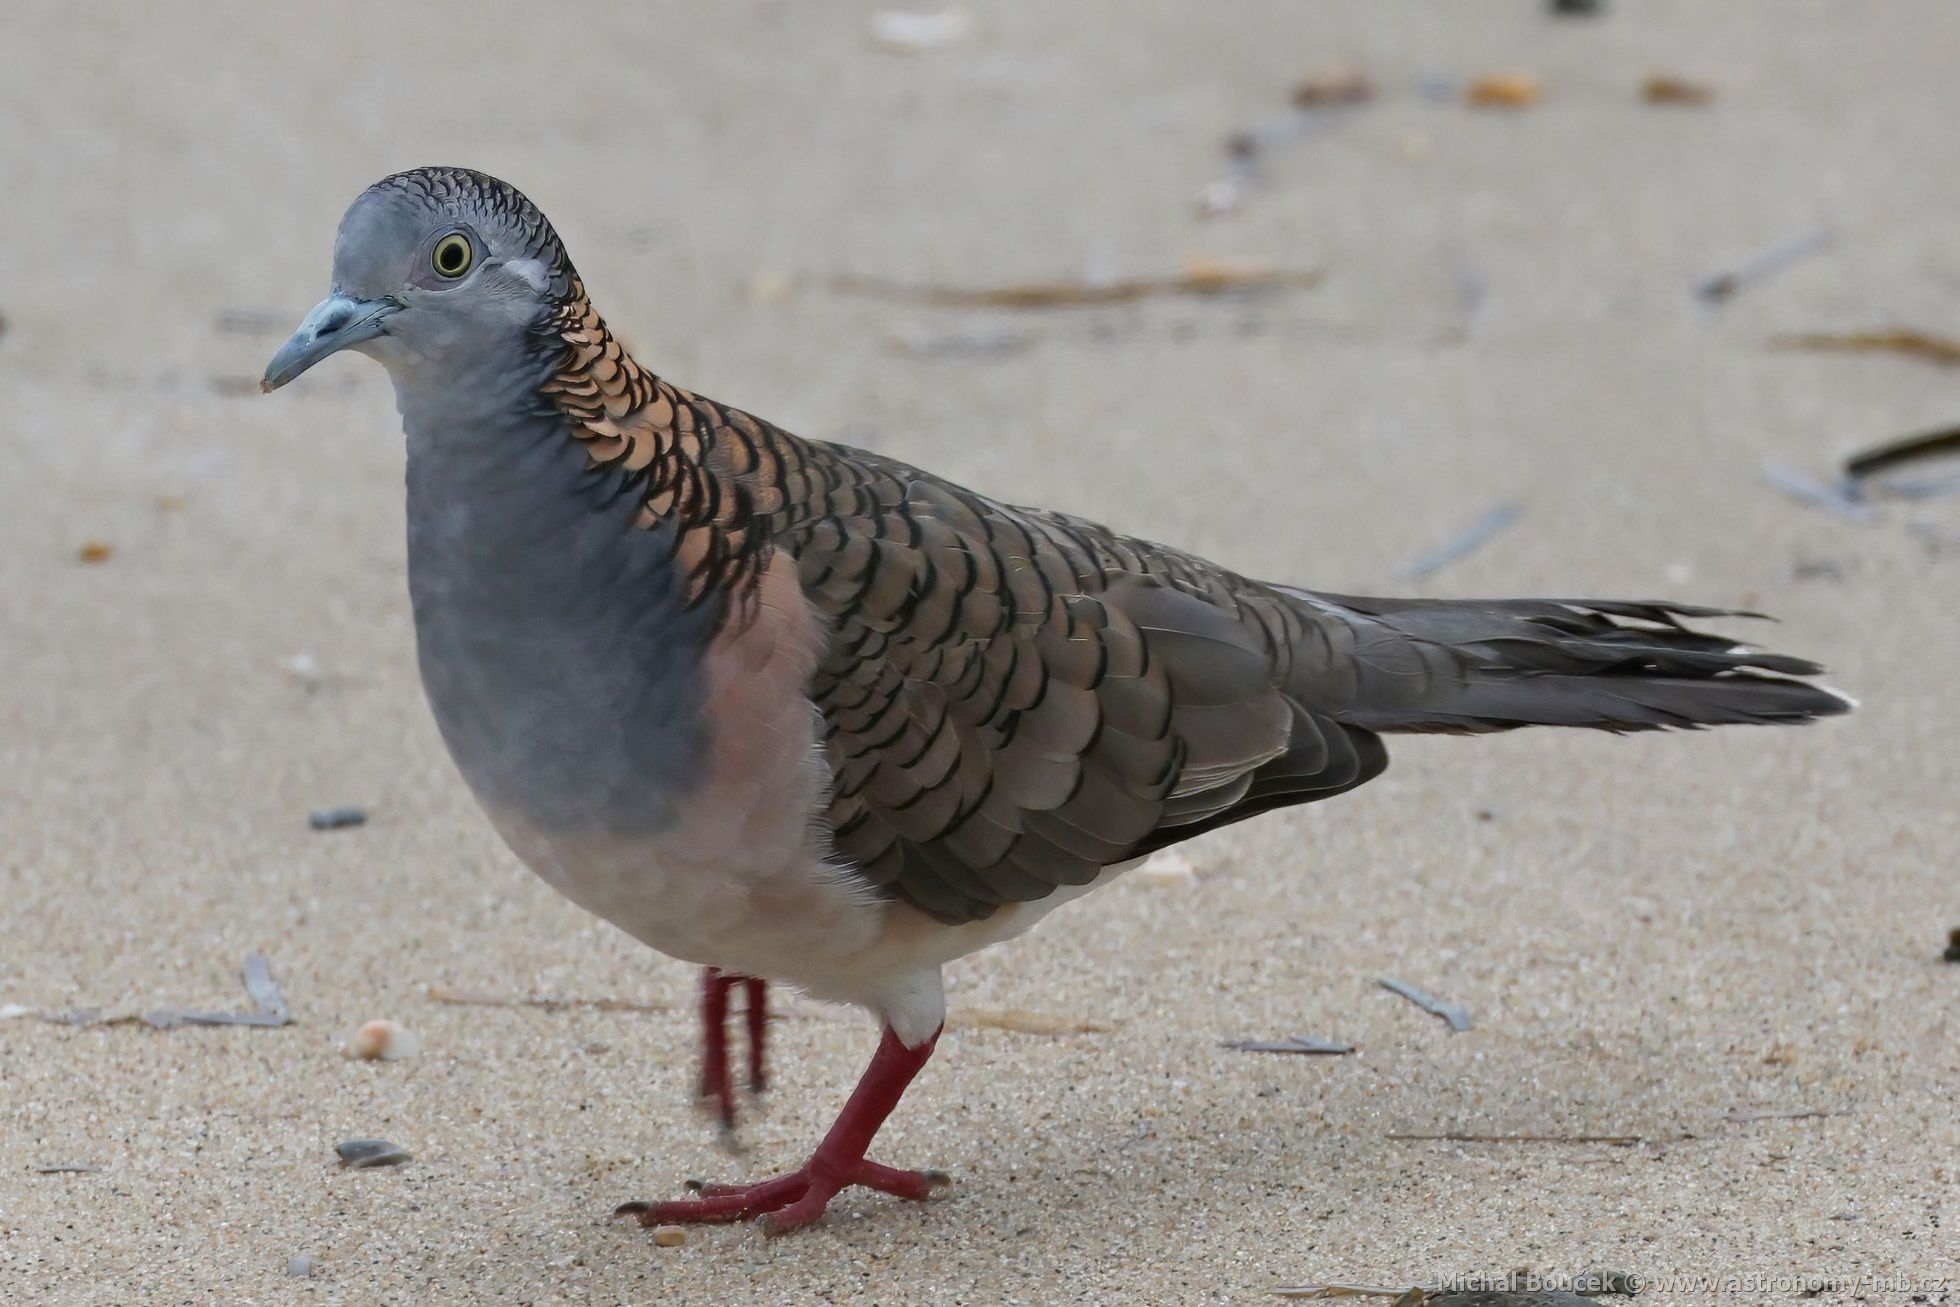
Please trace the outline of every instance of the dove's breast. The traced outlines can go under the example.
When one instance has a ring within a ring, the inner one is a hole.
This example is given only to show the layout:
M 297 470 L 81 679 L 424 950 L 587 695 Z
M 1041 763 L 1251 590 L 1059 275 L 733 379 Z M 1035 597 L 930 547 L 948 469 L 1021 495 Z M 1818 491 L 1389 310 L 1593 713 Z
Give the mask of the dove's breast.
M 690 605 L 668 527 L 636 526 L 637 499 L 608 476 L 587 471 L 584 451 L 556 430 L 476 433 L 467 441 L 410 429 L 408 479 L 409 579 L 422 678 L 440 731 L 462 775 L 504 838 L 534 871 L 581 905 L 673 956 L 740 970 L 781 963 L 787 940 L 827 938 L 829 947 L 860 945 L 876 931 L 880 906 L 854 877 L 831 866 L 818 812 L 828 782 L 806 689 L 824 634 L 784 558 L 771 563 L 746 620 L 716 622 L 713 604 Z

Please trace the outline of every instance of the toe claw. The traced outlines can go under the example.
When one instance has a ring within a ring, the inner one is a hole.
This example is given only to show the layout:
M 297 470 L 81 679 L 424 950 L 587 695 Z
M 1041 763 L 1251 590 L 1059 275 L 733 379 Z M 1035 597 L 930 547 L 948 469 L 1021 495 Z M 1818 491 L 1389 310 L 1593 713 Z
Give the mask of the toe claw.
M 613 1210 L 612 1215 L 616 1217 L 632 1215 L 640 1215 L 650 1210 L 653 1204 L 645 1200 L 631 1200 L 620 1204 Z

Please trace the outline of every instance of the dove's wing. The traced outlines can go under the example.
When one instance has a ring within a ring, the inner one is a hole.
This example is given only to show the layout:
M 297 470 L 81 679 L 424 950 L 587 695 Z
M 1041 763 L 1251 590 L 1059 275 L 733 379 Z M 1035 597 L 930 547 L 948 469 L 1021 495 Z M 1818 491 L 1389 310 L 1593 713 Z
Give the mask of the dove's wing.
M 1104 868 L 1233 819 L 1346 789 L 1379 772 L 1385 757 L 1376 737 L 1316 715 L 1280 689 L 1299 617 L 1278 594 L 1202 561 L 1062 515 L 1004 506 L 901 464 L 856 450 L 799 442 L 799 455 L 829 468 L 810 482 L 851 486 L 776 538 L 796 559 L 804 593 L 832 625 L 832 639 L 812 685 L 834 778 L 828 814 L 837 850 L 883 890 L 950 924 L 986 917 L 1003 904 L 1042 898 L 1059 886 L 1087 884 Z

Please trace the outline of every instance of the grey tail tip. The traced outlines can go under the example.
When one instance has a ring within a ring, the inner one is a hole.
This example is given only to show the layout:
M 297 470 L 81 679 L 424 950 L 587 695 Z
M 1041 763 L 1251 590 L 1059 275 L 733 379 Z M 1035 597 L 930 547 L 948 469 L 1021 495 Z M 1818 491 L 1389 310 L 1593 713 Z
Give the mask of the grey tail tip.
M 1824 669 L 1807 659 L 1763 650 L 1684 625 L 1682 618 L 1737 616 L 1724 610 L 1653 601 L 1368 599 L 1345 596 L 1303 596 L 1322 610 L 1342 614 L 1389 663 L 1379 675 L 1364 667 L 1352 701 L 1340 714 L 1343 722 L 1374 731 L 1475 733 L 1531 726 L 1579 727 L 1618 732 L 1740 725 L 1797 724 L 1850 712 L 1859 706 L 1850 694 L 1813 680 Z

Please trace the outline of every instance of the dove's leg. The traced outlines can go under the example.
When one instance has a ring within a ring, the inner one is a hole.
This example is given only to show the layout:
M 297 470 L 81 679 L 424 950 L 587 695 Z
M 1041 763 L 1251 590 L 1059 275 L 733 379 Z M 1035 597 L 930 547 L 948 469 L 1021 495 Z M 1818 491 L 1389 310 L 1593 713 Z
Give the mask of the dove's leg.
M 723 1131 L 733 1132 L 736 1115 L 727 1033 L 731 992 L 740 984 L 746 1000 L 746 1025 L 749 1039 L 748 1076 L 750 1090 L 757 1093 L 765 1087 L 766 983 L 762 979 L 731 974 L 714 967 L 703 968 L 700 1008 L 702 1023 L 702 1055 L 697 1093 L 701 1101 L 713 1109 Z
M 747 977 L 744 981 L 746 1006 L 745 1015 L 749 1041 L 749 1089 L 751 1093 L 761 1093 L 766 1087 L 765 1056 L 764 1052 L 768 1017 L 766 1000 L 767 982 L 759 977 Z
M 617 1209 L 617 1214 L 637 1214 L 643 1225 L 756 1219 L 766 1234 L 780 1234 L 814 1221 L 823 1214 L 829 1200 L 846 1187 L 857 1185 L 912 1199 L 923 1199 L 950 1181 L 942 1172 L 898 1170 L 869 1160 L 865 1155 L 871 1141 L 935 1047 L 938 1031 L 916 1047 L 906 1047 L 890 1027 L 885 1027 L 877 1052 L 830 1130 L 802 1168 L 747 1186 L 701 1186 L 698 1198 L 653 1203 L 628 1203 Z
M 704 1105 L 711 1105 L 724 1126 L 732 1128 L 734 1121 L 734 1101 L 728 1072 L 726 1023 L 729 991 L 733 981 L 714 967 L 704 967 L 702 975 L 700 1005 L 702 1028 L 702 1048 L 697 1095 Z

